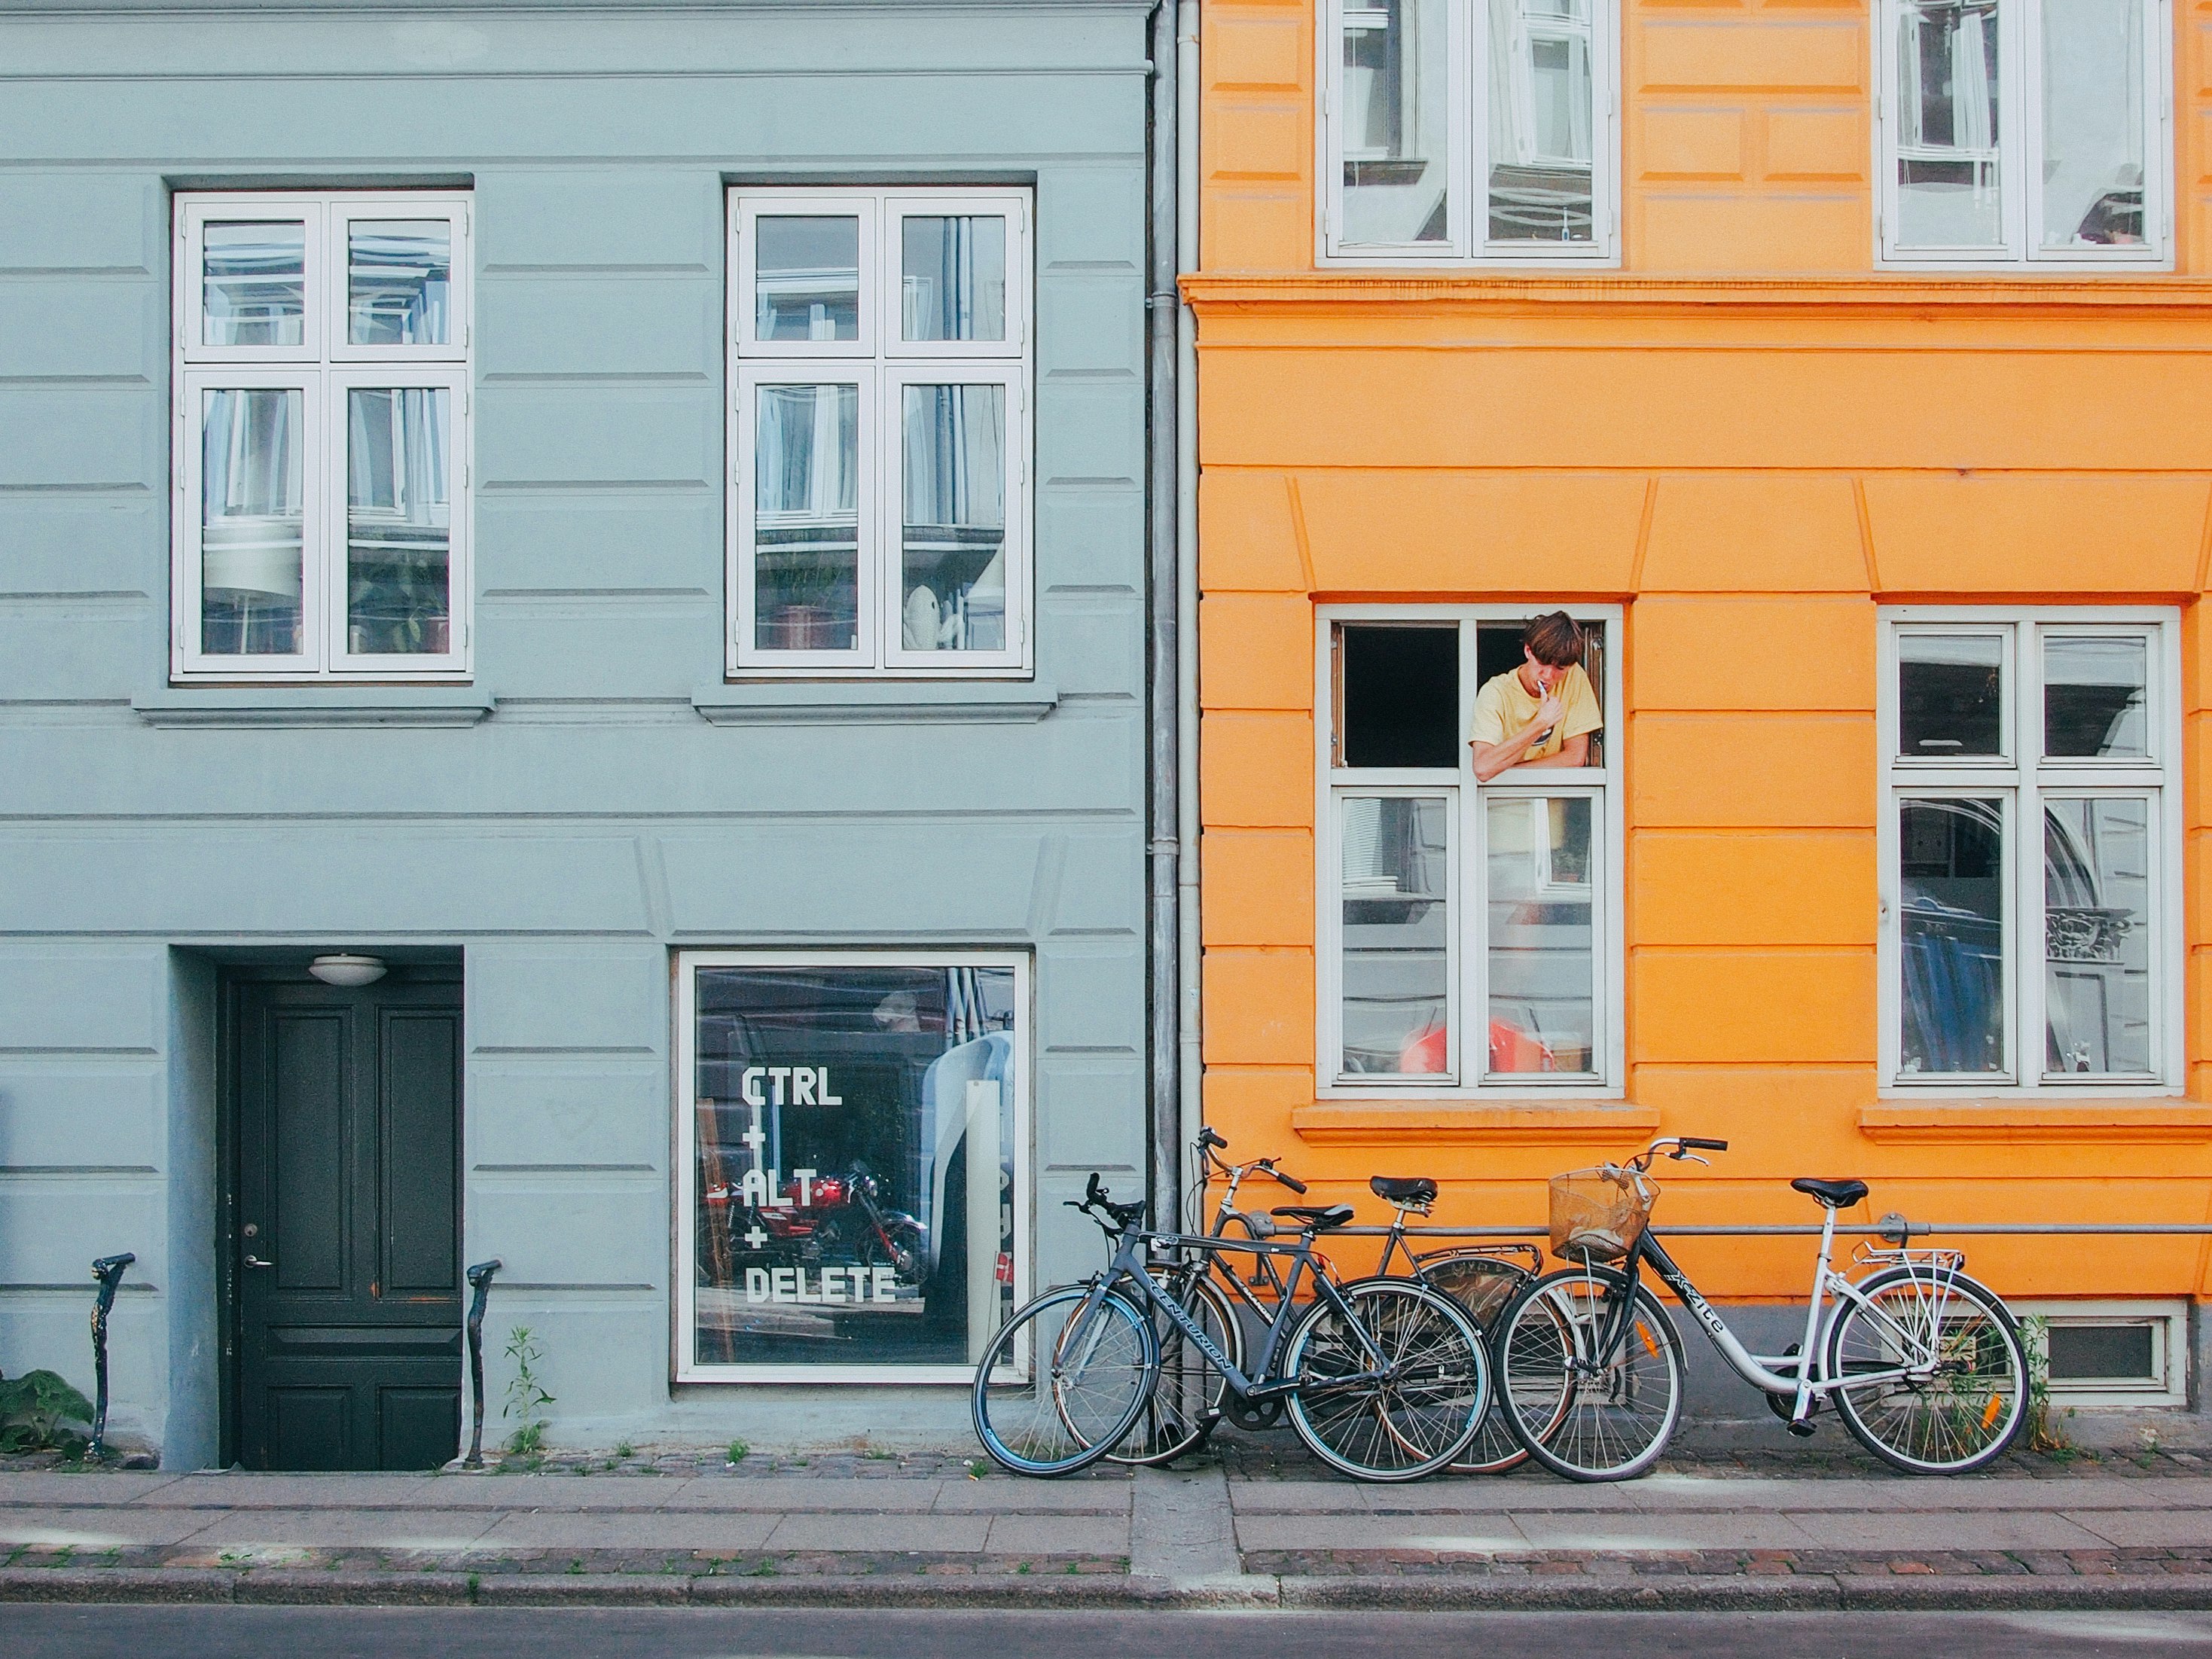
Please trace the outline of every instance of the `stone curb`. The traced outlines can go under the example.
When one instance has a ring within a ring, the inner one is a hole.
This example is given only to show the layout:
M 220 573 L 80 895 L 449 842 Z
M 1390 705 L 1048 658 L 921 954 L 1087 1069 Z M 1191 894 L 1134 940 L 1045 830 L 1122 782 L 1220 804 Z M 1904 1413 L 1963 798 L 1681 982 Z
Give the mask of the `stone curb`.
M 1562 1611 L 2212 1611 L 2212 1575 L 1870 1578 L 1825 1575 L 1522 1580 L 1335 1577 L 1261 1578 L 1186 1583 L 1102 1575 L 1066 1579 L 1009 1575 L 963 1578 L 646 1577 L 621 1575 L 485 1575 L 472 1586 L 468 1574 L 51 1568 L 0 1570 L 0 1602 L 179 1604 L 649 1607 L 698 1606 L 1000 1608 L 1140 1607 L 1185 1610 Z

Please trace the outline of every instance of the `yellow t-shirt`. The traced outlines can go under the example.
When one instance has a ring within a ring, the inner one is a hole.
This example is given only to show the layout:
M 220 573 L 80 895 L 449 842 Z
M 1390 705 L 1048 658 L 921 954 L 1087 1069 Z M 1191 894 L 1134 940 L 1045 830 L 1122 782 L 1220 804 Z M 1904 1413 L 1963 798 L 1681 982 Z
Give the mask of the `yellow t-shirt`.
M 1500 744 L 1522 729 L 1535 716 L 1540 699 L 1528 692 L 1516 669 L 1496 676 L 1480 686 L 1474 708 L 1470 735 L 1472 742 Z M 1558 723 L 1547 735 L 1524 751 L 1523 760 L 1541 758 L 1557 753 L 1567 739 L 1598 730 L 1603 723 L 1599 704 L 1585 671 L 1578 665 L 1571 666 L 1558 689 L 1563 711 Z

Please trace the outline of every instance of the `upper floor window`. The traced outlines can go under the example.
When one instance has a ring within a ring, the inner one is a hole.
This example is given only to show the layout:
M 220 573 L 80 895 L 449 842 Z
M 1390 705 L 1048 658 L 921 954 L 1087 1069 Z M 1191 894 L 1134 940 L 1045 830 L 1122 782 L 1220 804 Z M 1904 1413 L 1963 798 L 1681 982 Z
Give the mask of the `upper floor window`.
M 2180 1085 L 2181 995 L 2179 658 L 2170 613 L 1950 611 L 1929 608 L 1891 612 L 1885 635 L 1882 998 L 1884 1077 L 1899 1085 L 1948 1085 L 1962 1091 L 2170 1090 Z
M 731 198 L 730 667 L 732 672 L 1021 673 L 1029 667 L 1030 258 L 1025 191 L 744 191 Z
M 175 216 L 173 673 L 179 678 L 453 678 L 468 673 L 469 210 L 462 193 L 180 194 Z
M 1621 823 L 1617 608 L 1589 607 L 1531 629 L 1527 612 L 1494 608 L 1343 606 L 1322 618 L 1322 676 L 1331 692 L 1320 775 L 1320 1083 L 1323 1094 L 1617 1093 L 1622 1060 Z
M 1975 266 L 2011 263 L 2163 264 L 2170 256 L 2170 20 L 2162 0 L 1881 0 L 1881 253 L 1889 261 Z
M 1556 262 L 1611 259 L 1613 252 L 1617 191 L 1617 24 L 1612 0 L 1328 0 L 1323 15 L 1322 254 L 1366 262 L 1431 259 Z

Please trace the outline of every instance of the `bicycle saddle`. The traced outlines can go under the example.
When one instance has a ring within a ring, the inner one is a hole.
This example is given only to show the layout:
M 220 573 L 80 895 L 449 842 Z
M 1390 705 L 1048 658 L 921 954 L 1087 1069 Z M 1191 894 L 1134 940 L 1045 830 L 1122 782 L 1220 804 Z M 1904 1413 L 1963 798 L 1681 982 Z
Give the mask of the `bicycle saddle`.
M 1432 1204 L 1437 1194 L 1437 1183 L 1431 1178 L 1399 1178 L 1375 1176 L 1370 1179 L 1370 1190 L 1387 1201 L 1413 1205 Z
M 1832 1208 L 1845 1207 L 1857 1203 L 1867 1197 L 1869 1190 L 1866 1182 L 1854 1179 L 1825 1179 L 1812 1177 L 1799 1177 L 1790 1183 L 1794 1189 L 1814 1198 L 1823 1205 Z
M 1347 1203 L 1327 1206 L 1288 1206 L 1273 1207 L 1269 1212 L 1274 1216 L 1295 1221 L 1316 1231 L 1326 1231 L 1348 1224 L 1354 1216 L 1354 1207 Z

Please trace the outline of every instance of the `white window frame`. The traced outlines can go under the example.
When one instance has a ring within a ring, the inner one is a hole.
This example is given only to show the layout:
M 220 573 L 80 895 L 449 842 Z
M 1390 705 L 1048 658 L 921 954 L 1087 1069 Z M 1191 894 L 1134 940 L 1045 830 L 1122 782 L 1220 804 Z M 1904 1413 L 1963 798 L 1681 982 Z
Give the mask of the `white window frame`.
M 732 188 L 728 203 L 727 362 L 726 550 L 726 676 L 731 679 L 823 678 L 1021 679 L 1033 675 L 1034 357 L 1031 192 L 1027 190 Z M 755 521 L 754 441 L 758 386 L 850 383 L 860 387 L 859 568 L 860 619 L 857 646 L 851 651 L 785 650 L 758 646 L 752 548 Z M 1006 389 L 1005 507 L 1006 647 L 999 651 L 924 652 L 902 648 L 902 387 L 916 384 L 1000 385 Z M 762 341 L 756 337 L 755 225 L 760 217 L 790 215 L 855 216 L 860 221 L 860 337 L 854 341 Z M 1000 216 L 1007 221 L 1005 340 L 904 342 L 899 256 L 906 217 Z
M 2154 1374 L 2136 1381 L 2051 1378 L 2048 1389 L 2054 1403 L 2091 1408 L 2186 1407 L 2191 1361 L 2188 1302 L 2178 1299 L 2118 1299 L 2115 1300 L 2008 1300 L 2007 1305 L 2019 1320 L 2042 1318 L 2051 1327 L 2147 1326 L 2152 1330 Z
M 2143 245 L 2093 252 L 2077 248 L 2042 251 L 2036 228 L 2039 204 L 2029 182 L 2042 178 L 2044 139 L 2040 86 L 2042 10 L 2036 0 L 1997 0 L 2000 128 L 1996 149 L 2003 247 L 1905 247 L 1899 245 L 1899 192 L 1897 177 L 1902 127 L 1896 47 L 1905 0 L 1877 0 L 1874 44 L 1875 118 L 1873 124 L 1877 269 L 1973 270 L 2029 267 L 2042 270 L 2170 270 L 2174 266 L 2174 149 L 2173 22 L 2168 0 L 2146 0 L 2143 85 L 2147 116 Z
M 1446 237 L 1440 242 L 1387 245 L 1345 242 L 1340 231 L 1346 222 L 1343 173 L 1346 155 L 1342 41 L 1347 15 L 1371 9 L 1355 0 L 1322 0 L 1317 32 L 1319 106 L 1316 125 L 1317 178 L 1315 257 L 1322 267 L 1431 266 L 1489 267 L 1610 266 L 1620 264 L 1621 176 L 1620 20 L 1617 0 L 1590 0 L 1589 46 L 1593 81 L 1592 236 L 1589 244 L 1493 242 L 1487 239 L 1489 94 L 1486 0 L 1449 0 Z
M 2168 608 L 1914 606 L 1884 607 L 1881 612 L 1877 734 L 1881 1079 L 1883 1093 L 1900 1097 L 2161 1098 L 2177 1096 L 2184 1082 L 2185 939 L 2180 915 L 2184 836 L 2179 612 Z M 2150 798 L 2149 834 L 2154 851 L 2146 914 L 2150 932 L 2150 1073 L 2045 1074 L 2044 801 L 2084 797 Z M 1906 1073 L 1902 1067 L 1903 964 L 1899 803 L 1912 798 L 1990 798 L 2003 802 L 2004 1007 L 2008 1062 L 2002 1073 Z M 1911 634 L 1994 635 L 2002 641 L 2002 755 L 1936 760 L 1899 757 L 1899 639 Z M 2042 653 L 2045 639 L 2100 635 L 2145 640 L 2147 758 L 2043 757 Z
M 188 192 L 175 198 L 172 246 L 172 599 L 170 676 L 176 682 L 465 682 L 472 674 L 471 200 L 467 191 Z M 354 655 L 346 650 L 347 394 L 353 389 L 444 388 L 452 394 L 447 435 L 449 647 L 444 653 Z M 200 413 L 204 392 L 266 387 L 303 392 L 302 532 L 302 650 L 291 655 L 210 653 L 201 649 L 203 548 Z M 452 237 L 450 344 L 428 346 L 358 346 L 348 343 L 349 225 L 357 220 L 446 220 Z M 208 223 L 299 222 L 304 226 L 303 342 L 296 346 L 205 346 L 202 252 Z
M 1547 601 L 1519 605 L 1347 604 L 1317 607 L 1315 671 L 1320 711 L 1316 726 L 1316 1097 L 1321 1099 L 1615 1100 L 1625 1098 L 1626 997 L 1623 607 L 1617 605 L 1554 605 Z M 1448 831 L 1455 840 L 1445 896 L 1450 907 L 1449 1070 L 1401 1077 L 1342 1070 L 1341 798 L 1377 796 L 1447 798 Z M 1489 799 L 1577 796 L 1599 801 L 1592 820 L 1596 963 L 1591 1073 L 1486 1075 L 1488 1047 L 1485 885 Z M 1524 623 L 1530 616 L 1555 608 L 1605 628 L 1604 684 L 1596 689 L 1605 716 L 1604 763 L 1583 769 L 1546 768 L 1478 784 L 1467 738 L 1478 693 L 1476 624 Z M 1334 627 L 1346 623 L 1459 625 L 1459 706 L 1455 713 L 1457 763 L 1452 769 L 1335 767 L 1335 701 L 1331 657 Z
M 957 950 L 823 951 L 702 949 L 672 952 L 673 1038 L 672 1178 L 672 1376 L 678 1384 L 729 1382 L 903 1385 L 973 1383 L 974 1364 L 702 1364 L 696 1358 L 697 1199 L 696 1194 L 696 969 L 726 967 L 792 969 L 969 968 L 1012 970 L 1015 1010 L 1010 1081 L 1013 1094 L 1013 1304 L 1018 1308 L 1031 1297 L 1036 1248 L 1033 1212 L 1035 1118 L 1031 1057 L 1036 1017 L 1031 956 L 1024 952 Z

